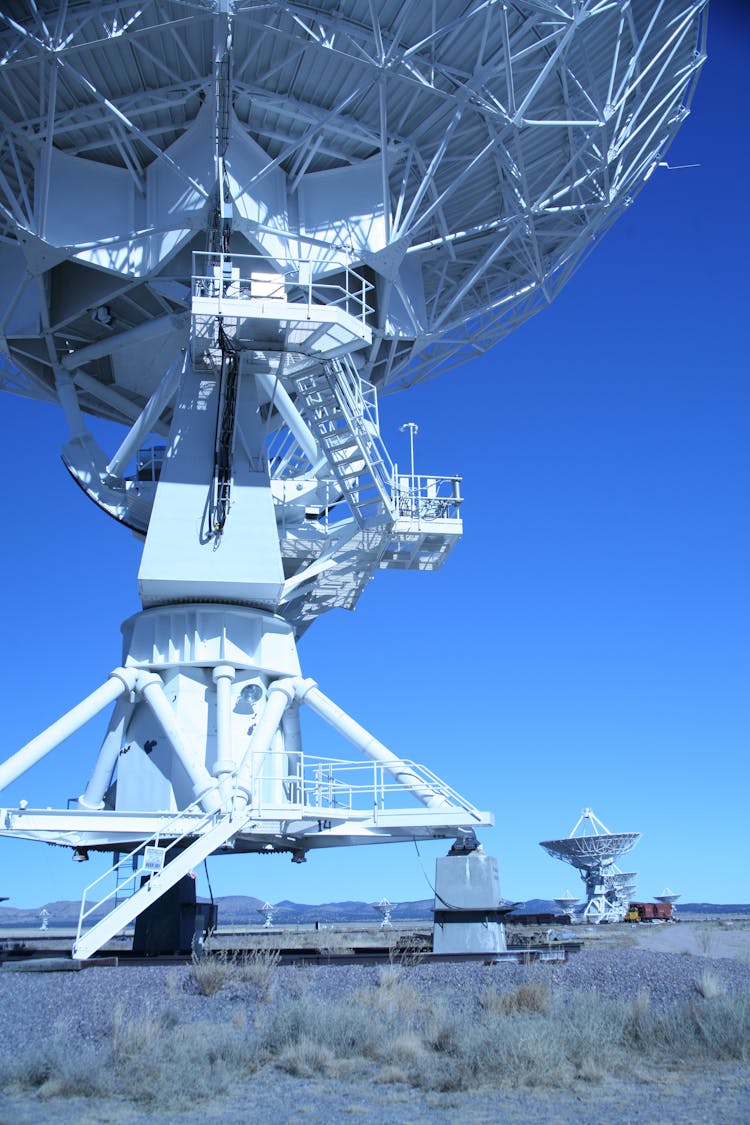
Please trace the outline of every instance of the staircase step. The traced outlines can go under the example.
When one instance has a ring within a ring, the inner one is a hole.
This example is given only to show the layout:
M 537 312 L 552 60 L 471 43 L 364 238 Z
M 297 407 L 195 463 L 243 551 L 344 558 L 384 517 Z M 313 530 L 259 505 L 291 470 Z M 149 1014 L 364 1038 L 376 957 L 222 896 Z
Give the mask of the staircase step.
M 122 901 L 102 919 L 79 937 L 72 950 L 73 959 L 86 960 L 174 885 L 185 875 L 201 863 L 239 831 L 247 821 L 247 817 L 235 818 L 230 814 L 221 818 L 211 829 L 199 836 L 195 841 L 182 851 L 158 873 L 151 876 L 146 884 L 130 897 Z
M 365 522 L 377 523 L 377 512 L 381 513 L 383 526 L 391 523 L 389 490 L 381 476 L 384 466 L 383 456 L 365 422 L 366 401 L 356 369 L 345 359 L 331 359 L 315 374 L 305 373 L 294 382 L 297 392 L 305 401 L 312 414 L 310 425 L 317 438 L 332 471 L 360 527 L 364 527 Z
M 334 452 L 341 449 L 354 448 L 356 447 L 352 439 L 350 432 L 342 433 L 344 432 L 329 432 L 322 437 L 322 442 L 329 451 Z

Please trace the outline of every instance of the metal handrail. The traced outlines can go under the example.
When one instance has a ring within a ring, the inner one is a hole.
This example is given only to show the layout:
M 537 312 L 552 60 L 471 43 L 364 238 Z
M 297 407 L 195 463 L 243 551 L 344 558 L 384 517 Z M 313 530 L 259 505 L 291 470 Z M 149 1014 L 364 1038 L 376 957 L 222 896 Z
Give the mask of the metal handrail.
M 423 474 L 414 475 L 399 473 L 397 466 L 394 466 L 391 491 L 392 510 L 395 517 L 403 516 L 424 520 L 449 519 L 460 519 L 459 511 L 463 500 L 460 489 L 462 478 L 458 476 L 438 476 Z
M 349 424 L 361 435 L 367 455 L 367 460 L 372 473 L 377 475 L 381 483 L 383 490 L 387 491 L 393 479 L 394 467 L 387 450 L 380 436 L 377 389 L 374 385 L 360 376 L 350 357 L 344 355 L 333 361 L 333 365 L 338 374 L 338 383 L 345 402 Z
M 410 786 L 398 781 L 390 775 L 393 768 L 402 767 L 425 781 L 427 786 L 455 806 L 478 818 L 478 810 L 451 787 L 426 767 L 409 759 L 400 759 L 388 770 L 379 762 L 310 756 L 300 753 L 297 769 L 294 774 L 279 776 L 265 773 L 256 778 L 257 790 L 253 806 L 260 813 L 263 804 L 262 791 L 264 783 L 279 782 L 282 787 L 291 784 L 297 788 L 299 807 L 357 811 L 355 804 L 356 798 L 367 798 L 368 807 L 377 811 L 384 809 L 386 797 L 395 793 L 413 792 L 413 780 Z M 179 847 L 187 838 L 197 835 L 227 812 L 219 811 L 204 813 L 198 800 L 161 822 L 150 838 L 142 842 L 89 884 L 83 891 L 76 935 L 76 944 L 80 942 L 86 920 L 105 903 L 121 894 L 123 890 L 142 875 L 144 869 L 133 862 L 150 846 L 159 846 L 160 839 L 171 838 L 164 849 L 165 853 Z M 86 903 L 92 890 L 129 863 L 133 866 L 130 874 L 112 890 L 86 910 Z M 364 772 L 369 775 L 367 781 L 357 782 L 340 775 Z M 198 818 L 185 824 L 197 812 L 202 813 Z M 231 806 L 236 787 L 232 784 Z M 172 838 L 172 830 L 179 827 L 178 833 Z M 232 779 L 236 783 L 236 769 Z
M 195 834 L 216 819 L 217 813 L 204 814 L 199 799 L 160 824 L 155 833 L 147 840 L 140 843 L 130 852 L 126 854 L 114 865 L 91 882 L 83 891 L 76 937 L 76 943 L 80 940 L 85 921 L 103 904 L 121 894 L 123 889 L 138 878 L 143 868 L 135 866 L 134 860 L 150 846 L 159 846 L 159 839 L 170 835 L 170 826 L 176 826 L 184 817 L 193 815 L 194 810 L 203 813 L 199 820 L 190 824 L 190 830 L 181 832 L 164 850 L 169 851 L 189 836 Z M 132 864 L 131 874 L 86 911 L 85 906 L 87 897 L 94 887 L 109 878 L 128 862 Z
M 292 784 L 297 788 L 299 805 L 326 808 L 344 808 L 354 811 L 356 798 L 367 798 L 370 808 L 373 803 L 383 809 L 386 796 L 413 791 L 413 782 L 407 785 L 394 779 L 381 763 L 361 760 L 345 760 L 306 755 L 302 753 L 294 774 L 280 777 L 268 773 L 257 780 L 267 783 L 280 782 L 282 786 Z M 400 759 L 398 765 L 416 775 L 437 794 L 469 813 L 478 815 L 478 810 L 455 790 L 425 766 L 410 759 Z M 366 781 L 352 780 L 348 775 L 363 772 L 372 776 Z
M 229 254 L 193 251 L 192 295 L 196 298 L 218 298 L 220 306 L 223 300 L 260 300 L 342 308 L 365 326 L 374 309 L 369 297 L 375 286 L 362 274 L 348 265 L 343 266 L 326 276 L 314 276 L 314 263 L 294 257 L 277 257 L 271 261 L 263 255 Z

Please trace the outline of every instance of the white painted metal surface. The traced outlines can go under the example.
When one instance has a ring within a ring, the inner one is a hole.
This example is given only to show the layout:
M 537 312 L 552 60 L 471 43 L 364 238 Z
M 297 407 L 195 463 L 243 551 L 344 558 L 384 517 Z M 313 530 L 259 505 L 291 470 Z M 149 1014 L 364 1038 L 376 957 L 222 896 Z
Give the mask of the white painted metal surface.
M 0 832 L 77 846 L 140 847 L 176 815 L 191 856 L 209 846 L 291 851 L 297 860 L 313 847 L 420 837 L 456 837 L 492 821 L 424 768 L 400 759 L 301 676 L 295 641 L 324 611 L 353 607 L 376 569 L 437 569 L 462 534 L 460 478 L 398 472 L 380 438 L 377 390 L 407 386 L 480 352 L 549 302 L 659 163 L 687 110 L 705 49 L 705 0 L 568 0 L 506 4 L 462 0 L 172 1 L 32 5 L 12 0 L 0 12 L 0 345 L 7 359 L 0 386 L 61 404 L 71 432 L 62 453 L 69 471 L 94 502 L 145 539 L 139 582 L 144 611 L 125 624 L 123 665 L 129 680 L 76 810 L 0 809 Z M 303 751 L 298 714 L 304 701 L 360 750 L 362 762 L 311 761 Z M 0 767 L 0 789 L 50 750 L 121 688 L 106 687 Z M 102 450 L 86 427 L 88 413 L 126 427 L 112 451 Z M 197 800 L 211 827 L 186 810 Z

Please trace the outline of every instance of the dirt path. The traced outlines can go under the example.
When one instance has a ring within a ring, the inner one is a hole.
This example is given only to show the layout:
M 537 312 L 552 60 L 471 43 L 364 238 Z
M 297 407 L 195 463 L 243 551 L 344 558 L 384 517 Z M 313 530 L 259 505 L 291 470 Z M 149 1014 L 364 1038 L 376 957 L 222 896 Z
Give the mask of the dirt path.
M 730 925 L 708 921 L 704 922 L 683 922 L 661 925 L 641 925 L 634 928 L 634 936 L 639 947 L 657 952 L 679 953 L 714 958 L 726 958 L 750 961 L 750 927 Z

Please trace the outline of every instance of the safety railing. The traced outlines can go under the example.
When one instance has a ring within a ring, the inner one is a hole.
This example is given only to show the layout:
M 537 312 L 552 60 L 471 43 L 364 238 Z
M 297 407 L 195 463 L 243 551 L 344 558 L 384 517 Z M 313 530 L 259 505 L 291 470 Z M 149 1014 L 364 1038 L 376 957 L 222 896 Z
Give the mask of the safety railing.
M 415 779 L 424 783 L 424 788 L 444 799 L 456 808 L 478 815 L 476 808 L 456 791 L 425 766 L 408 759 L 401 759 L 387 770 L 381 763 L 355 760 L 351 761 L 298 754 L 295 769 L 278 780 L 265 771 L 259 781 L 270 785 L 271 790 L 279 791 L 274 781 L 278 781 L 286 799 L 304 808 L 346 812 L 385 810 L 393 797 L 414 796 Z M 400 782 L 395 775 L 401 767 L 409 776 L 408 782 Z M 263 809 L 258 807 L 261 789 L 261 785 L 253 805 L 256 814 L 262 814 Z
M 441 476 L 417 475 L 399 473 L 398 467 L 394 466 L 391 496 L 392 510 L 395 517 L 406 517 L 423 520 L 460 519 L 460 506 L 464 500 L 461 494 L 461 476 Z
M 480 819 L 478 810 L 425 766 L 408 759 L 392 762 L 387 771 L 381 763 L 370 761 L 350 761 L 306 755 L 300 752 L 281 759 L 295 764 L 291 770 L 287 764 L 281 777 L 271 763 L 275 760 L 261 756 L 258 772 L 253 769 L 252 817 L 262 820 L 265 808 L 272 814 L 278 814 L 278 799 L 302 816 L 330 812 L 333 816 L 367 811 L 375 817 L 388 806 L 391 798 L 409 796 L 414 802 L 416 789 L 421 788 L 443 799 L 456 810 L 464 810 L 471 818 Z M 113 910 L 119 900 L 138 889 L 139 880 L 161 872 L 171 858 L 197 838 L 211 830 L 233 805 L 238 794 L 235 771 L 223 811 L 205 813 L 197 800 L 185 809 L 159 821 L 156 831 L 88 885 L 83 892 L 75 944 L 80 942 L 88 921 L 92 925 L 102 919 L 93 917 L 109 902 Z M 115 887 L 87 907 L 93 891 L 114 876 Z M 400 769 L 408 776 L 407 782 L 397 780 Z
M 236 301 L 282 302 L 307 306 L 325 306 L 338 308 L 366 325 L 374 311 L 373 300 L 374 286 L 363 274 L 346 265 L 332 273 L 316 277 L 314 263 L 295 258 L 278 257 L 271 261 L 265 256 L 193 252 L 192 298 L 207 298 L 217 301 L 217 314 L 236 315 Z
M 140 482 L 158 483 L 161 473 L 166 454 L 166 446 L 161 444 L 143 446 L 138 449 L 136 457 L 136 478 Z
M 159 822 L 158 828 L 149 839 L 139 844 L 85 888 L 82 895 L 76 938 L 76 944 L 80 941 L 86 922 L 106 904 L 111 901 L 113 909 L 118 900 L 137 890 L 137 881 L 155 872 L 144 866 L 149 847 L 159 849 L 161 864 L 166 863 L 170 852 L 185 845 L 186 840 L 200 834 L 217 819 L 217 813 L 206 814 L 200 806 L 200 800 L 196 800 L 191 806 Z M 86 909 L 86 903 L 94 889 L 112 877 L 116 878 L 114 888 Z M 169 840 L 162 849 L 160 840 Z M 128 865 L 131 869 L 129 874 L 125 874 Z

